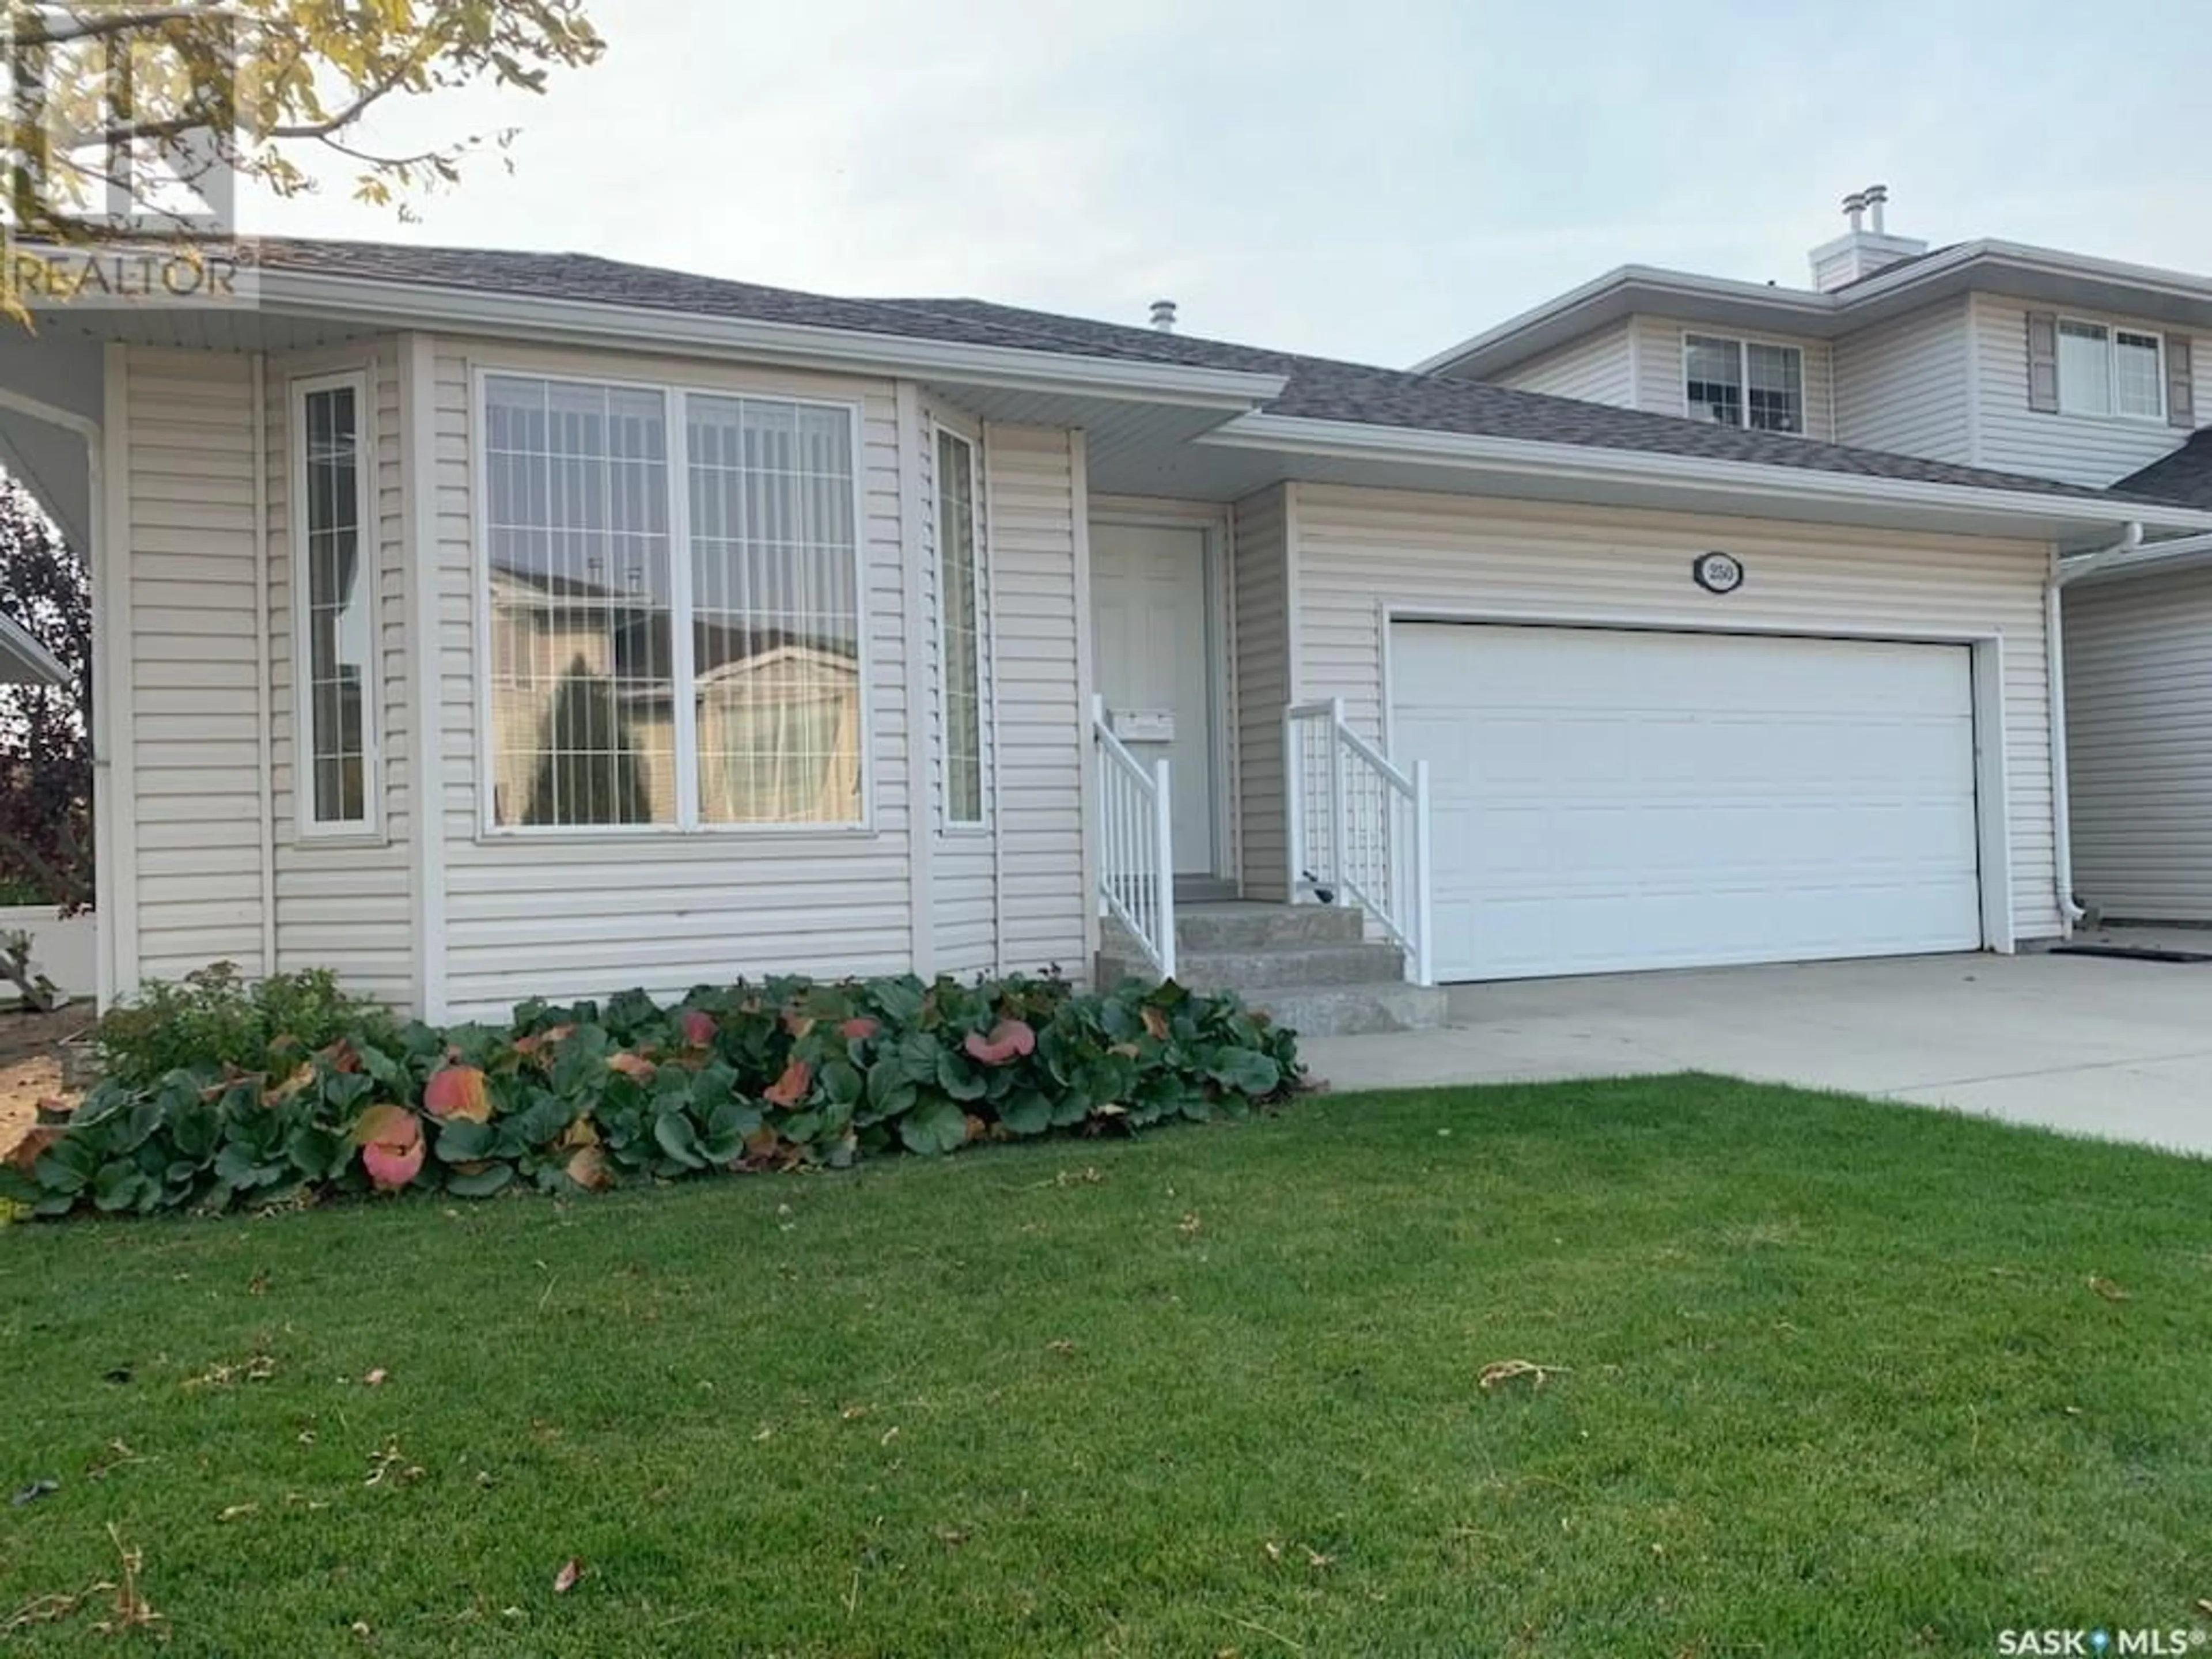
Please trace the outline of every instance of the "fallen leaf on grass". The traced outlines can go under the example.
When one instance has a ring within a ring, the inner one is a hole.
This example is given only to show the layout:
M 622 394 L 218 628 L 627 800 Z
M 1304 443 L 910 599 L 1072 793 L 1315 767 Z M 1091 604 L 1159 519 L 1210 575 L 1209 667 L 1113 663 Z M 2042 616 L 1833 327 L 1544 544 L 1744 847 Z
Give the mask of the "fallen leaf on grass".
M 585 1574 L 586 1568 L 581 1558 L 572 1557 L 564 1563 L 556 1576 L 553 1586 L 556 1595 L 564 1595 L 572 1590 Z
M 1186 1237 L 1194 1237 L 1202 1229 L 1203 1224 L 1201 1217 L 1194 1212 L 1187 1213 L 1177 1224 L 1177 1231 Z
M 253 1504 L 243 1504 L 228 1506 L 219 1513 L 217 1519 L 219 1523 L 227 1523 L 258 1513 L 259 1505 Z
M 1049 1342 L 1047 1346 L 1049 1352 L 1062 1357 L 1073 1356 L 1076 1352 L 1076 1346 L 1072 1340 L 1066 1339 L 1059 1339 Z
M 2087 1281 L 2088 1287 L 2100 1297 L 2110 1302 L 2124 1302 L 2131 1299 L 2131 1295 L 2113 1281 L 2098 1275 L 2090 1275 Z
M 387 1380 L 388 1373 L 384 1368 L 379 1367 L 370 1370 L 363 1376 L 362 1381 L 365 1385 L 372 1388 L 380 1386 Z
M 276 1363 L 271 1355 L 258 1354 L 237 1364 L 217 1364 L 198 1376 L 186 1380 L 183 1386 L 188 1389 L 198 1387 L 227 1387 L 239 1382 L 266 1382 L 274 1376 Z
M 1483 1367 L 1478 1376 L 1479 1386 L 1486 1390 L 1520 1378 L 1530 1378 L 1534 1388 L 1540 1389 L 1553 1376 L 1567 1374 L 1568 1367 L 1540 1364 L 1522 1359 L 1511 1359 L 1491 1364 Z
M 21 1507 L 60 1491 L 59 1480 L 52 1479 L 40 1479 L 16 1492 L 10 1499 L 12 1506 Z

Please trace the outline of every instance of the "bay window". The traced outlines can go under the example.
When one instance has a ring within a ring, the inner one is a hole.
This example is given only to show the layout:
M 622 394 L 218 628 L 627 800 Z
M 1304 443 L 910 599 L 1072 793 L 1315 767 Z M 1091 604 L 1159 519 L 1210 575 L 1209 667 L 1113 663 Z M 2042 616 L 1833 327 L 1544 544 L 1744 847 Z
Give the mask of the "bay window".
M 854 410 L 844 405 L 492 374 L 483 379 L 483 501 L 489 655 L 492 827 L 501 829 L 855 824 L 861 820 L 860 609 Z
M 937 456 L 938 531 L 945 741 L 945 818 L 953 825 L 976 826 L 983 822 L 981 656 L 981 608 L 977 497 L 974 446 L 954 432 L 939 429 Z
M 365 376 L 351 373 L 293 382 L 290 400 L 293 562 L 295 789 L 301 833 L 308 836 L 371 834 L 377 830 L 377 633 L 372 546 L 373 479 L 371 446 L 364 430 L 367 404 Z

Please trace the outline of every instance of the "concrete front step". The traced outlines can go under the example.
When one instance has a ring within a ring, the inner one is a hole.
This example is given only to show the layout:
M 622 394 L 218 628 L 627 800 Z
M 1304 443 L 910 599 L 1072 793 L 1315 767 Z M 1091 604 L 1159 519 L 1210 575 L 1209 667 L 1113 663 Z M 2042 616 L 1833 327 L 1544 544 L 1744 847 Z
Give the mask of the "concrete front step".
M 1176 977 L 1189 988 L 1206 991 L 1242 988 L 1257 983 L 1282 988 L 1370 984 L 1403 977 L 1403 953 L 1389 944 L 1283 945 L 1245 950 L 1195 949 L 1187 941 L 1179 939 Z M 1133 952 L 1125 957 L 1102 953 L 1098 965 L 1100 983 L 1116 984 L 1125 976 L 1149 976 L 1152 967 L 1142 956 Z
M 1404 955 L 1395 945 L 1366 941 L 1363 914 L 1350 907 L 1232 902 L 1177 905 L 1177 979 L 1197 991 L 1235 990 L 1251 1006 L 1267 1008 L 1280 1024 L 1310 1036 L 1433 1029 L 1444 1023 L 1445 993 L 1404 982 Z M 1126 977 L 1154 978 L 1154 969 L 1124 930 L 1109 920 L 1097 963 L 1097 983 L 1112 986 Z
M 1317 945 L 1358 943 L 1364 938 L 1364 917 L 1358 909 L 1338 906 L 1276 904 L 1246 901 L 1178 905 L 1176 908 L 1178 951 L 1251 950 L 1278 945 Z M 1103 945 L 1109 953 L 1126 957 L 1140 956 L 1117 922 L 1107 920 Z
M 1239 993 L 1249 1006 L 1267 1011 L 1276 1024 L 1308 1037 L 1370 1034 L 1437 1029 L 1445 1023 L 1447 994 L 1443 988 L 1397 982 L 1356 986 L 1245 988 Z

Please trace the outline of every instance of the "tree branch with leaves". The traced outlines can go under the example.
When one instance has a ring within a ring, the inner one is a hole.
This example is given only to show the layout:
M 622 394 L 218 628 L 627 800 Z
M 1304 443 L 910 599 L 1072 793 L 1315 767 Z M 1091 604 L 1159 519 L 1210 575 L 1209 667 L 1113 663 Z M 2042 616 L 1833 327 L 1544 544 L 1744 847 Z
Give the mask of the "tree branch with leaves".
M 152 177 L 204 200 L 234 180 L 289 198 L 318 188 L 332 163 L 358 200 L 407 212 L 408 196 L 457 183 L 473 156 L 506 149 L 515 130 L 472 133 L 418 148 L 371 143 L 362 127 L 373 115 L 461 87 L 544 94 L 556 71 L 593 64 L 605 49 L 580 0 L 231 0 L 157 5 L 125 0 L 0 0 L 13 95 L 9 184 L 18 236 L 65 243 L 112 231 L 112 198 L 129 198 L 142 230 L 150 228 L 146 183 Z M 173 229 L 205 228 L 179 209 Z

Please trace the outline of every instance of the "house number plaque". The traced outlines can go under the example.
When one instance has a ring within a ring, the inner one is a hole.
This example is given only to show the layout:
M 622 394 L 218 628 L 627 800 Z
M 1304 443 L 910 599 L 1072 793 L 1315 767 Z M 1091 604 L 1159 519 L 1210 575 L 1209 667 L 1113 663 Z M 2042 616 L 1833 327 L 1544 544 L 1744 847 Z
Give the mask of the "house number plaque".
M 1714 594 L 1728 594 L 1742 586 L 1746 574 L 1745 568 L 1738 559 L 1723 552 L 1714 551 L 1702 554 L 1694 560 L 1692 567 L 1693 578 L 1699 586 Z

